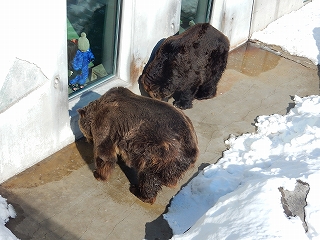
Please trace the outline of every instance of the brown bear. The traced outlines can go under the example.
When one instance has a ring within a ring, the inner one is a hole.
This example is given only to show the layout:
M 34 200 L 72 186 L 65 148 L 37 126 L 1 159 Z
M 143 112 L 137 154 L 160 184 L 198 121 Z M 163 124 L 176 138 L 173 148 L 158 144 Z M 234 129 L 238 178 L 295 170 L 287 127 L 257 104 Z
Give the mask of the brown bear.
M 98 99 L 90 103 L 86 106 L 78 110 L 79 116 L 79 126 L 81 131 L 89 142 L 93 142 L 94 160 L 96 168 L 94 172 L 94 177 L 99 180 L 108 180 L 116 163 L 119 155 L 126 165 L 136 170 L 138 180 L 138 185 L 130 187 L 131 192 L 143 201 L 151 204 L 155 201 L 157 194 L 163 186 L 173 187 L 188 169 L 196 162 L 198 155 L 197 137 L 190 119 L 180 110 L 167 103 L 147 97 L 137 95 L 125 88 L 121 87 L 113 88 L 108 91 Z
M 212 98 L 216 95 L 217 85 L 226 67 L 230 44 L 227 37 L 208 23 L 200 23 L 193 26 L 181 34 L 172 36 L 164 40 L 156 51 L 153 59 L 150 59 L 139 79 L 139 83 L 142 85 L 144 90 L 153 98 L 165 101 L 172 97 L 174 98 L 173 104 L 180 109 L 185 109 L 192 108 L 192 102 L 195 98 L 199 100 Z

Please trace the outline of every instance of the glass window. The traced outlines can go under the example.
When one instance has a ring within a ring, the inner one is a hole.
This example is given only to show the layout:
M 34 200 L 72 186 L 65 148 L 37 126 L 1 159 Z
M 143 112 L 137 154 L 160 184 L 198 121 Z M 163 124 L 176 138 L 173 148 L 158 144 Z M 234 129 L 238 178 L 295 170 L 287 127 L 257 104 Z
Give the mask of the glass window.
M 181 7 L 180 28 L 180 33 L 184 32 L 186 30 L 190 27 L 197 23 L 200 23 L 209 22 L 212 5 L 213 0 L 182 0 L 181 3 Z
M 121 0 L 67 0 L 67 30 L 68 52 L 68 72 L 69 98 L 76 96 L 82 92 L 91 88 L 102 82 L 106 81 L 112 77 L 116 72 L 119 20 L 120 4 Z

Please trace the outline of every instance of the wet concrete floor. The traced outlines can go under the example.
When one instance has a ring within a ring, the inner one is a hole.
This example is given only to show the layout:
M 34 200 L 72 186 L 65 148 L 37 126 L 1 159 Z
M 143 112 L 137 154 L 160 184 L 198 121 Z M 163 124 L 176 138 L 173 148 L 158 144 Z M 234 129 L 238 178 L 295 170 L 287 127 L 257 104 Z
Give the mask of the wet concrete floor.
M 255 43 L 248 43 L 232 51 L 229 56 L 227 68 L 219 84 L 217 96 L 211 100 L 195 101 L 193 108 L 185 111 L 192 121 L 198 136 L 200 155 L 195 167 L 186 174 L 177 187 L 173 189 L 164 187 L 158 196 L 155 204 L 151 205 L 142 202 L 129 192 L 129 184 L 132 177 L 131 172 L 121 164 L 117 166 L 109 182 L 99 182 L 93 177 L 92 146 L 83 139 L 79 140 L 18 175 L 0 185 L 0 194 L 12 204 L 17 212 L 17 217 L 9 221 L 6 226 L 20 239 L 146 239 L 170 239 L 172 232 L 162 215 L 170 205 L 170 199 L 191 179 L 197 175 L 198 171 L 210 164 L 216 163 L 226 149 L 224 142 L 230 134 L 238 135 L 255 130 L 254 124 L 257 115 L 286 114 L 293 105 L 293 98 L 295 94 L 301 97 L 314 94 L 319 94 L 319 78 L 317 66 L 312 65 L 306 58 L 295 61 L 296 57 L 284 54 L 277 50 L 267 51 Z

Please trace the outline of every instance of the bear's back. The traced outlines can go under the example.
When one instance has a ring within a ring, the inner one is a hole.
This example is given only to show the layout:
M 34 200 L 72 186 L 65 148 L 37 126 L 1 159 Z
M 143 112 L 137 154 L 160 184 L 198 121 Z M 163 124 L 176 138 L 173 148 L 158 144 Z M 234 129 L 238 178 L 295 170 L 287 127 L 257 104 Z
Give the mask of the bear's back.
M 205 58 L 212 50 L 220 49 L 223 51 L 229 51 L 229 47 L 230 43 L 227 37 L 208 23 L 201 23 L 195 25 L 181 34 L 169 37 L 163 42 L 158 51 L 159 54 L 163 55 L 167 55 L 172 54 L 176 56 L 178 54 L 191 55 L 195 55 L 199 57 Z
M 154 99 L 134 94 L 130 90 L 120 87 L 111 89 L 97 100 L 91 103 L 94 107 L 91 109 L 87 109 L 94 114 L 93 124 L 97 127 L 104 124 L 108 124 L 114 126 L 111 134 L 119 134 L 119 128 L 122 135 L 139 125 L 141 128 L 148 129 L 149 132 L 155 132 L 159 135 L 166 135 L 168 132 L 181 134 L 179 132 L 180 130 L 182 134 L 188 135 L 192 138 L 196 138 L 192 124 L 190 120 L 182 111 L 167 103 Z

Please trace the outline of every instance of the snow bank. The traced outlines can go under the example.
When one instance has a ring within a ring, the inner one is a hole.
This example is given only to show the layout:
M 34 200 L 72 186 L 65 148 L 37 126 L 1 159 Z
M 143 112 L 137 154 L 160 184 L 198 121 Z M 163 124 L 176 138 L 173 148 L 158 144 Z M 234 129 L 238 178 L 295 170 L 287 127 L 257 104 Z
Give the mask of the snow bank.
M 14 235 L 9 229 L 5 227 L 5 224 L 9 221 L 9 217 L 14 218 L 16 217 L 16 213 L 12 205 L 11 204 L 7 204 L 7 200 L 0 195 L 0 240 L 15 240 L 17 239 Z
M 311 239 L 320 238 L 320 206 L 319 202 L 320 190 L 319 186 L 320 172 L 320 96 L 311 96 L 303 98 L 295 96 L 295 106 L 286 116 L 279 115 L 263 116 L 258 117 L 256 125 L 257 129 L 255 133 L 244 134 L 238 137 L 232 136 L 225 142 L 229 147 L 217 164 L 208 166 L 173 198 L 171 205 L 164 217 L 172 229 L 175 236 L 171 239 L 270 239 L 274 238 Z M 279 186 L 292 192 L 298 179 L 310 185 L 310 191 L 307 197 L 306 220 L 309 230 L 306 234 L 299 217 L 287 218 L 281 204 Z

